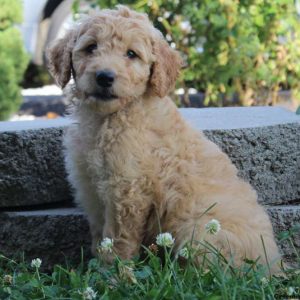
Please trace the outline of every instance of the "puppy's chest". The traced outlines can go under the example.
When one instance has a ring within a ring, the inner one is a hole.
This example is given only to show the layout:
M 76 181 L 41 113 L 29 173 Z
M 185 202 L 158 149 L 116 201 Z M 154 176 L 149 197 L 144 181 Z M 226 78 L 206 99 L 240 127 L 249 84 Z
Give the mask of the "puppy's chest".
M 147 141 L 145 141 L 143 130 L 131 127 L 119 126 L 105 126 L 101 128 L 91 136 L 93 138 L 86 142 L 89 144 L 89 149 L 86 153 L 87 161 L 89 165 L 89 169 L 101 180 L 105 180 L 112 176 L 134 178 L 140 174 L 142 167 L 145 163 L 145 160 L 150 159 L 147 147 Z

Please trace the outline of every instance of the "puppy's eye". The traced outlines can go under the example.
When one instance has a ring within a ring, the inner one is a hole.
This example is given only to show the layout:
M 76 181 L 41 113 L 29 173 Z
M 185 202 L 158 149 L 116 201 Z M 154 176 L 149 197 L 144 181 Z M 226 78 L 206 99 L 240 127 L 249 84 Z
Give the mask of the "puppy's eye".
M 131 59 L 138 58 L 138 55 L 132 50 L 128 50 L 126 54 L 127 57 Z
M 84 50 L 86 53 L 90 54 L 94 53 L 92 52 L 97 49 L 97 44 L 95 43 L 93 44 L 91 44 L 87 46 Z

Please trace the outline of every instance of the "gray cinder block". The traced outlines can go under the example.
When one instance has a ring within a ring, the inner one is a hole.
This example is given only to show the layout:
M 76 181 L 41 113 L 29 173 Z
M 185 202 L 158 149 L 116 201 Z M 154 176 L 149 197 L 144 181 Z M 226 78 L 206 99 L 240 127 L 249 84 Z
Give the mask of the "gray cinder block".
M 54 121 L 0 122 L 0 207 L 16 207 L 67 201 L 71 201 L 70 191 L 66 179 L 61 142 L 63 130 L 64 120 L 56 120 Z
M 83 249 L 84 257 L 87 259 L 91 257 L 90 250 L 91 241 L 89 232 L 88 223 L 82 211 L 77 208 L 65 208 L 63 209 L 54 209 L 37 211 L 5 212 L 0 213 L 0 252 L 9 257 L 13 257 L 17 254 L 24 252 L 26 260 L 30 261 L 31 259 L 39 257 L 43 260 L 43 269 L 50 269 L 54 264 L 65 263 L 66 260 L 72 263 L 79 263 L 81 258 L 81 248 Z M 289 229 L 300 221 L 300 206 L 292 206 L 290 207 L 269 207 L 267 210 L 273 223 L 275 234 Z M 295 254 L 291 245 L 287 242 L 279 245 L 284 255 L 286 261 L 291 262 L 295 261 Z M 300 250 L 300 231 L 295 238 L 295 246 Z
M 80 263 L 81 255 L 81 248 L 86 259 L 91 258 L 90 247 L 90 236 L 88 223 L 83 214 L 79 209 L 73 208 L 66 208 L 62 209 L 55 209 L 31 211 L 7 212 L 0 212 L 0 253 L 5 255 L 10 258 L 19 257 L 23 252 L 27 261 L 37 258 L 42 259 L 42 266 L 44 270 L 48 270 L 56 264 L 65 264 L 66 262 L 75 263 Z
M 182 115 L 196 129 L 203 130 L 207 137 L 219 145 L 229 156 L 239 170 L 239 174 L 257 190 L 260 202 L 264 204 L 292 204 L 300 199 L 300 116 L 278 107 L 253 107 L 251 108 L 219 108 L 197 109 L 179 109 Z M 52 121 L 0 122 L 0 207 L 19 207 L 59 202 L 71 201 L 72 198 L 66 178 L 63 161 L 62 146 L 61 142 L 63 130 L 71 121 L 65 119 L 57 119 Z

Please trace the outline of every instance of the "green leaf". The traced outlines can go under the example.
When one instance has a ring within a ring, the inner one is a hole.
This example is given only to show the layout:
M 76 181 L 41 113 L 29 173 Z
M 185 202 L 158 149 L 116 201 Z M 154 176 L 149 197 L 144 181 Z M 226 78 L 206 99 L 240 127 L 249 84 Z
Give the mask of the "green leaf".
M 141 269 L 143 270 L 135 271 L 135 273 L 134 273 L 137 279 L 145 279 L 151 276 L 152 276 L 152 272 L 150 267 L 149 266 L 145 266 Z

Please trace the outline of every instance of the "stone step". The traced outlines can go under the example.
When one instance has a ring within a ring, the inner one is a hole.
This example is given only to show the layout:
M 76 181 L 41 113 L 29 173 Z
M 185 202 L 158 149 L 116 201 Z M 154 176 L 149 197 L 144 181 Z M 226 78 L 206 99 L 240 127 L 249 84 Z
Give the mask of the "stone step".
M 23 252 L 28 262 L 37 257 L 42 259 L 44 270 L 49 270 L 54 264 L 76 263 L 80 263 L 81 255 L 81 251 L 83 251 L 84 257 L 88 259 L 91 258 L 90 247 L 91 240 L 90 236 L 88 223 L 82 212 L 76 208 L 65 208 L 61 209 L 56 209 L 29 211 L 0 212 L 0 253 L 10 258 L 19 257 Z
M 299 258 L 300 254 L 300 205 L 289 205 L 287 206 L 280 206 L 268 207 L 267 210 L 275 232 L 277 235 L 282 232 L 286 231 L 290 231 L 292 229 L 297 230 L 293 238 L 294 248 L 295 246 Z M 295 262 L 297 256 L 293 247 L 290 240 L 286 240 L 279 243 L 281 251 L 286 255 L 287 261 Z M 298 261 L 298 267 L 300 267 L 300 261 Z
M 81 249 L 83 249 L 84 257 L 88 259 L 91 257 L 90 250 L 90 243 L 91 243 L 88 224 L 83 212 L 77 208 L 65 208 L 61 209 L 54 209 L 34 211 L 22 211 L 0 212 L 0 253 L 12 258 L 24 251 L 25 257 L 28 261 L 34 258 L 38 257 L 42 259 L 44 268 L 48 269 L 55 264 L 68 262 L 75 263 L 79 263 L 81 258 Z M 286 206 L 284 207 L 268 207 L 267 210 L 273 223 L 275 234 L 288 230 L 299 222 L 300 218 L 300 206 Z M 287 261 L 295 261 L 294 251 L 288 241 L 280 245 Z M 295 238 L 295 246 L 300 250 L 300 231 Z
M 208 138 L 218 144 L 229 156 L 238 169 L 241 177 L 250 182 L 257 191 L 261 203 L 273 205 L 295 203 L 300 197 L 300 116 L 281 108 L 275 107 L 252 107 L 250 108 L 217 108 L 195 109 L 180 109 L 181 114 L 194 128 L 204 131 Z M 0 207 L 20 207 L 50 203 L 71 201 L 72 197 L 69 188 L 64 167 L 61 141 L 64 128 L 70 124 L 70 120 L 61 118 L 49 121 L 0 122 Z
M 59 120 L 6 122 L 0 122 L 0 207 L 15 207 L 57 202 L 72 201 L 64 167 L 61 140 L 63 132 L 63 127 L 70 123 L 64 119 Z

